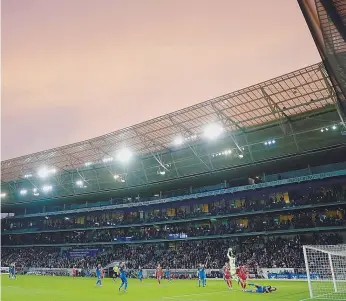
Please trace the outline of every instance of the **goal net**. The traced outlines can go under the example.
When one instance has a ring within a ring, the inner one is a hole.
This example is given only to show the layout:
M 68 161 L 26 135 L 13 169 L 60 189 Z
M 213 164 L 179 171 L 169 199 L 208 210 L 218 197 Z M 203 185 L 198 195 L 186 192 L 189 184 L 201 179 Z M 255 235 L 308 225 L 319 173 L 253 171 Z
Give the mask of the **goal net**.
M 318 300 L 346 300 L 346 244 L 341 245 L 329 245 L 303 246 L 303 250 L 307 276 L 310 298 Z

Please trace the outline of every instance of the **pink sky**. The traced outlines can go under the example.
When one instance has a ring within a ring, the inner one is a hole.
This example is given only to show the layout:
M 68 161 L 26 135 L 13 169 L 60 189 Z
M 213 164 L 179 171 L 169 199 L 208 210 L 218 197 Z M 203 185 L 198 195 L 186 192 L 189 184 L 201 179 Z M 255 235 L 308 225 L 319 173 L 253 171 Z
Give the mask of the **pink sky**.
M 249 1 L 222 0 L 11 0 L 2 0 L 2 142 L 2 160 L 87 139 L 126 127 L 271 78 L 318 62 L 320 58 L 296 1 L 253 0 Z

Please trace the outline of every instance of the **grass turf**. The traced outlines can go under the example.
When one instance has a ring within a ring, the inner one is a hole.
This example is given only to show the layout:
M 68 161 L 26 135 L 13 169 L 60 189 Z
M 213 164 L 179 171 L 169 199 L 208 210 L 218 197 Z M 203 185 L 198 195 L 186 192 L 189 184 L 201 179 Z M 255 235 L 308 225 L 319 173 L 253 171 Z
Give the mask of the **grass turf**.
M 20 276 L 16 279 L 8 279 L 8 275 L 1 275 L 1 301 L 8 301 L 93 301 L 97 300 L 108 301 L 114 300 L 135 301 L 206 301 L 233 300 L 250 301 L 263 300 L 273 300 L 296 301 L 308 298 L 308 292 L 307 283 L 302 281 L 259 281 L 259 284 L 268 285 L 272 285 L 278 288 L 278 291 L 270 294 L 243 293 L 235 282 L 233 290 L 228 290 L 223 280 L 208 280 L 207 287 L 203 288 L 197 287 L 197 280 L 174 280 L 170 282 L 163 280 L 160 286 L 155 280 L 144 279 L 142 283 L 135 279 L 130 279 L 127 293 L 117 291 L 121 282 L 118 278 L 114 283 L 111 279 L 105 279 L 103 283 L 103 287 L 96 287 L 96 278 L 80 278 L 45 276 Z

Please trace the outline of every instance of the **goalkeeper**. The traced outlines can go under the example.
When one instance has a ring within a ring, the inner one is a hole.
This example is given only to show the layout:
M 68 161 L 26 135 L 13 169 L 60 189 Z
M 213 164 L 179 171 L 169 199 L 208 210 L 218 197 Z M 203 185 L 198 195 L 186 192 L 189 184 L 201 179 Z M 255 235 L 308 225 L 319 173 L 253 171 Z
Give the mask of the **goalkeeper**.
M 236 276 L 236 272 L 235 257 L 233 253 L 232 248 L 229 248 L 227 254 L 227 256 L 229 260 L 229 266 L 231 277 L 232 277 Z
M 277 290 L 275 287 L 269 286 L 264 286 L 258 285 L 251 283 L 250 282 L 249 286 L 253 286 L 257 289 L 253 290 L 247 290 L 244 292 L 255 293 L 271 293 Z

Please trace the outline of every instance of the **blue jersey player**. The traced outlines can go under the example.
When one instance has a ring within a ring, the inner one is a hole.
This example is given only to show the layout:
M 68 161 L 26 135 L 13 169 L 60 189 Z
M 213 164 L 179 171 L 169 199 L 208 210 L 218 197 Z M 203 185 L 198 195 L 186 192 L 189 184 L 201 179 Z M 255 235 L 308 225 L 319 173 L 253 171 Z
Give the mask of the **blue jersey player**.
M 269 286 L 264 286 L 258 285 L 251 283 L 250 282 L 249 286 L 254 286 L 255 288 L 255 290 L 248 290 L 245 292 L 256 293 L 271 293 L 277 290 L 275 287 Z
M 15 264 L 12 264 L 9 269 L 9 278 L 16 279 L 15 268 Z
M 171 279 L 171 274 L 169 268 L 166 268 L 165 273 L 165 278 L 170 281 Z
M 138 272 L 138 278 L 141 283 L 143 279 L 143 270 L 140 268 Z
M 122 262 L 119 267 L 120 278 L 122 282 L 119 288 L 119 292 L 124 285 L 124 292 L 128 291 L 127 290 L 128 285 L 125 269 L 125 264 Z
M 96 285 L 98 285 L 102 286 L 102 271 L 101 264 L 97 264 L 99 265 L 96 268 L 96 274 L 97 280 Z
M 198 282 L 200 288 L 202 284 L 203 287 L 207 286 L 206 285 L 206 277 L 205 268 L 203 264 L 200 264 L 198 270 L 197 269 L 198 278 Z

